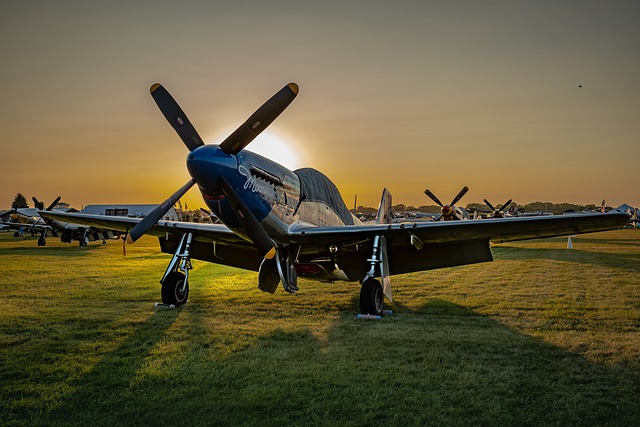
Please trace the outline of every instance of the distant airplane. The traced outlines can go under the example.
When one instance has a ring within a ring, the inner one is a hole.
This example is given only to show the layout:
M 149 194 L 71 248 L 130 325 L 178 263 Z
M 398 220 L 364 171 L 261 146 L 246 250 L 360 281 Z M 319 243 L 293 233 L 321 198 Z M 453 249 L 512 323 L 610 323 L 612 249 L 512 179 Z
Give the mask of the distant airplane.
M 469 219 L 468 212 L 463 208 L 454 205 L 467 193 L 469 189 L 466 185 L 454 198 L 451 203 L 447 205 L 443 205 L 441 201 L 429 190 L 425 189 L 424 193 L 430 198 L 438 205 L 441 207 L 441 214 L 437 217 L 433 219 L 436 221 L 464 220 Z
M 28 231 L 33 237 L 38 233 L 42 234 L 38 240 L 38 246 L 44 246 L 46 235 L 52 228 L 46 224 L 41 216 L 37 214 L 37 210 L 44 210 L 44 205 L 33 198 L 35 205 L 35 210 L 27 208 L 14 208 L 9 215 L 10 220 L 5 222 L 4 225 L 11 229 L 15 230 L 14 237 L 24 238 L 24 232 Z M 61 197 L 59 197 L 45 209 L 49 211 L 59 202 L 60 198 Z
M 188 148 L 187 169 L 193 178 L 143 219 L 42 211 L 44 218 L 65 220 L 127 233 L 127 242 L 132 243 L 146 233 L 159 237 L 161 251 L 173 255 L 160 282 L 163 303 L 181 305 L 187 301 L 192 258 L 250 270 L 258 271 L 258 288 L 273 294 L 281 282 L 286 292 L 298 292 L 298 276 L 323 281 L 343 280 L 360 282 L 360 311 L 365 314 L 382 314 L 384 295 L 392 302 L 390 275 L 489 261 L 493 260 L 489 242 L 529 239 L 616 229 L 628 223 L 629 215 L 617 212 L 593 215 L 522 218 L 469 221 L 362 224 L 347 208 L 335 184 L 316 169 L 306 168 L 292 171 L 268 159 L 244 149 L 257 136 L 291 103 L 298 93 L 298 85 L 291 83 L 285 86 L 250 116 L 248 120 L 218 145 L 205 145 L 184 112 L 162 85 L 151 85 L 151 94 L 163 114 Z M 208 207 L 223 224 L 186 223 L 160 220 L 168 209 L 196 183 Z M 454 199 L 455 203 L 466 192 L 466 188 Z M 379 210 L 382 219 L 386 213 Z
M 86 247 L 89 242 L 101 240 L 104 245 L 108 239 L 119 239 L 120 233 L 109 229 L 101 229 L 80 224 L 52 219 L 47 219 L 43 219 L 54 237 L 59 237 L 61 242 L 66 243 L 70 243 L 77 240 L 80 247 Z M 38 242 L 39 246 L 46 246 L 47 229 L 45 229 Z M 42 209 L 43 203 L 32 197 L 36 206 Z M 51 205 L 54 206 L 59 201 L 60 197 Z M 45 211 L 52 211 L 51 206 Z
M 17 237 L 22 237 L 22 233 L 26 231 L 30 232 L 32 236 L 39 233 L 40 235 L 37 241 L 37 246 L 45 246 L 48 235 L 58 238 L 64 243 L 70 243 L 74 240 L 79 242 L 79 246 L 83 247 L 88 245 L 89 241 L 102 240 L 105 244 L 107 239 L 118 239 L 120 233 L 105 229 L 98 229 L 70 222 L 43 218 L 41 212 L 51 212 L 57 204 L 61 197 L 56 198 L 45 210 L 43 203 L 33 196 L 34 205 L 38 210 L 39 216 L 26 217 L 25 215 L 13 216 L 19 220 L 6 223 L 5 224 L 16 231 Z M 15 211 L 19 215 L 19 211 Z
M 505 209 L 509 208 L 512 201 L 512 199 L 510 199 L 506 202 L 500 207 L 498 208 L 494 208 L 492 204 L 486 199 L 483 199 L 484 203 L 493 211 L 491 215 L 492 218 L 503 218 L 508 215 L 505 211 Z

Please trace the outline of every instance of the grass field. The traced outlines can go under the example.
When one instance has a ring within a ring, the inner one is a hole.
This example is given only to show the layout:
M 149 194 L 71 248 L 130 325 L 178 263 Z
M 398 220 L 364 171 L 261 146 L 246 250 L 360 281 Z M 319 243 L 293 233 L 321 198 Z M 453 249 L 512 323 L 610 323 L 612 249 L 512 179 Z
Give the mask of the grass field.
M 640 232 L 623 230 L 573 237 L 573 249 L 566 249 L 567 238 L 510 243 L 493 247 L 495 262 L 394 276 L 394 314 L 379 321 L 357 320 L 359 285 L 347 283 L 323 284 L 301 280 L 299 295 L 292 296 L 279 289 L 274 296 L 258 291 L 255 273 L 194 261 L 189 303 L 180 309 L 155 309 L 153 303 L 160 300 L 159 281 L 170 256 L 159 253 L 157 239 L 144 237 L 123 256 L 121 243 L 113 241 L 82 248 L 49 239 L 46 247 L 36 247 L 36 240 L 18 241 L 9 233 L 0 233 L 0 425 L 478 425 L 640 425 Z

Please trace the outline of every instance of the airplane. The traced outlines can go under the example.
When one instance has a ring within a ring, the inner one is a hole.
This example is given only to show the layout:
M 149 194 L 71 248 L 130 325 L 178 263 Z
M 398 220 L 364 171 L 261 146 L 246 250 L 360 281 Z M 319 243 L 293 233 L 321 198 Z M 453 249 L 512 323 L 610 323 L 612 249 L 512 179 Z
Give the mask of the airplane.
M 441 213 L 438 217 L 434 218 L 434 221 L 468 220 L 469 218 L 468 212 L 463 208 L 455 206 L 455 205 L 466 193 L 469 189 L 466 185 L 452 201 L 449 205 L 443 205 L 441 201 L 429 190 L 425 189 L 424 193 L 430 198 L 438 205 L 441 207 Z
M 384 297 L 393 303 L 390 276 L 417 271 L 492 261 L 490 243 L 566 235 L 616 229 L 628 223 L 629 217 L 626 213 L 615 212 L 593 215 L 458 221 L 430 221 L 410 223 L 361 223 L 348 209 L 335 184 L 322 173 L 312 168 L 292 170 L 244 148 L 279 116 L 298 94 L 300 88 L 294 83 L 287 84 L 259 108 L 220 144 L 205 144 L 177 102 L 162 85 L 155 83 L 150 88 L 151 95 L 165 117 L 188 149 L 186 163 L 191 179 L 144 218 L 134 218 L 42 211 L 43 217 L 64 220 L 121 231 L 129 245 L 145 234 L 159 237 L 160 251 L 173 255 L 160 281 L 162 302 L 178 306 L 187 302 L 192 258 L 258 272 L 258 289 L 273 294 L 281 283 L 286 292 L 298 293 L 298 276 L 322 282 L 340 280 L 360 283 L 360 310 L 362 314 L 383 315 Z M 162 220 L 166 211 L 194 185 L 199 188 L 205 204 L 223 224 L 186 223 Z M 379 216 L 385 219 L 385 190 L 382 197 Z M 453 201 L 459 200 L 466 191 L 466 187 Z
M 500 207 L 498 208 L 494 208 L 494 207 L 487 199 L 483 199 L 484 203 L 493 211 L 490 217 L 493 218 L 504 218 L 507 214 L 506 212 L 505 214 L 505 209 L 509 207 L 512 201 L 512 199 L 510 199 Z
M 38 246 L 44 246 L 45 242 L 46 234 L 51 231 L 51 227 L 45 223 L 42 217 L 37 214 L 38 210 L 45 210 L 44 205 L 33 198 L 35 205 L 35 209 L 24 208 L 19 210 L 16 208 L 11 211 L 9 216 L 10 220 L 3 223 L 6 226 L 11 229 L 15 230 L 14 237 L 24 238 L 24 232 L 28 230 L 33 238 L 38 231 L 41 235 L 38 241 Z M 60 196 L 45 209 L 50 211 L 59 202 L 60 198 Z
M 40 233 L 37 243 L 38 246 L 46 246 L 46 240 L 49 234 L 57 238 L 59 237 L 61 242 L 66 243 L 70 243 L 74 240 L 78 241 L 81 248 L 87 246 L 89 242 L 97 240 L 102 240 L 104 245 L 107 239 L 119 239 L 119 233 L 106 229 L 98 229 L 75 223 L 46 218 L 41 215 L 42 212 L 51 212 L 57 204 L 61 197 L 57 197 L 45 210 L 43 202 L 32 196 L 35 207 L 38 211 L 39 216 L 26 217 L 25 214 L 13 221 L 4 224 L 16 230 L 16 237 L 22 237 L 22 233 L 26 230 L 30 231 L 33 237 L 36 233 Z

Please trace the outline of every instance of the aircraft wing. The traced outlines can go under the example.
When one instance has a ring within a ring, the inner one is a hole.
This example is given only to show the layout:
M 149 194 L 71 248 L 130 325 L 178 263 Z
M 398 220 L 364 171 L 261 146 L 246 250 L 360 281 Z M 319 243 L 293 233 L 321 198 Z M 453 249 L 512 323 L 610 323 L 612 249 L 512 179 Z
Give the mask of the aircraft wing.
M 293 237 L 301 243 L 311 240 L 329 243 L 354 237 L 371 237 L 378 234 L 386 235 L 387 240 L 396 241 L 411 234 L 417 235 L 425 244 L 447 243 L 478 239 L 498 243 L 511 241 L 562 236 L 618 229 L 629 221 L 629 215 L 624 212 L 612 212 L 604 214 L 599 213 L 593 214 L 563 215 L 532 217 L 514 217 L 494 219 L 430 222 L 410 222 L 390 224 L 375 224 L 347 227 L 322 227 L 298 225 L 291 230 Z
M 36 231 L 48 230 L 52 230 L 52 227 L 51 227 L 45 223 L 31 223 L 9 222 L 2 222 L 0 224 L 14 230 L 19 230 L 21 227 L 25 231 L 38 230 Z
M 226 243 L 233 243 L 251 245 L 250 243 L 244 240 L 235 234 L 224 225 L 216 224 L 203 224 L 187 222 L 171 221 L 167 221 L 159 220 L 146 234 L 158 237 L 165 237 L 169 233 L 179 236 L 186 232 L 193 232 L 196 239 L 209 242 L 216 240 Z M 143 219 L 140 218 L 74 213 L 67 213 L 51 211 L 41 211 L 40 213 L 43 217 L 63 221 L 89 226 L 103 230 L 111 230 L 125 233 Z
M 315 227 L 299 225 L 291 230 L 291 239 L 301 245 L 299 259 L 309 255 L 310 262 L 331 256 L 351 280 L 360 280 L 368 267 L 367 259 L 371 257 L 374 236 L 385 236 L 391 275 L 493 260 L 488 242 L 501 242 L 561 236 L 617 229 L 628 223 L 629 216 L 625 213 L 612 212 L 607 214 L 575 215 L 454 221 L 423 222 L 345 227 Z

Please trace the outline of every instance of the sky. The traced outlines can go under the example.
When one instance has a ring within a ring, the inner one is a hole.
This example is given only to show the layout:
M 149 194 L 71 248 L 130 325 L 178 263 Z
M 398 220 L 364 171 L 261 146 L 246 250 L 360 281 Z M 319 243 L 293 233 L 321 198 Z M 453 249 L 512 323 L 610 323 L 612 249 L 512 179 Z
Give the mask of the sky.
M 377 206 L 384 187 L 390 190 L 394 203 L 416 206 L 434 204 L 423 193 L 427 187 L 447 204 L 466 184 L 470 189 L 459 205 L 486 200 L 497 206 L 510 198 L 520 204 L 538 201 L 617 205 L 625 203 L 640 207 L 638 188 L 640 148 L 640 3 L 636 1 L 518 1 L 412 1 L 376 2 L 355 0 L 293 1 L 192 0 L 170 1 L 26 1 L 5 2 L 0 18 L 1 98 L 0 208 L 8 208 L 17 193 L 49 202 L 58 196 L 78 209 L 87 204 L 160 203 L 190 179 L 185 165 L 187 150 L 149 96 L 149 86 L 161 82 L 177 100 L 206 143 L 218 144 L 274 93 L 290 81 L 300 85 L 300 94 L 282 115 L 247 148 L 294 167 L 314 167 L 336 182 L 347 205 Z M 195 187 L 182 199 L 192 207 L 205 205 Z

